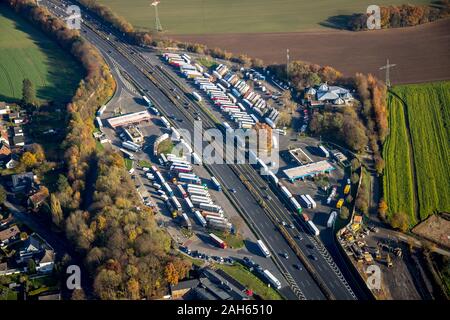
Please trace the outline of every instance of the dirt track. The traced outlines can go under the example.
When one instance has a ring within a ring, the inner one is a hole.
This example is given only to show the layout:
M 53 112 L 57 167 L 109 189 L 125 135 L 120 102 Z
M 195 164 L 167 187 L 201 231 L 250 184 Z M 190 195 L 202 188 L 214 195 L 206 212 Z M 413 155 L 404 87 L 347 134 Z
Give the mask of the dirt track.
M 392 84 L 409 83 L 416 83 L 429 81 L 450 79 L 450 19 L 414 27 L 362 32 L 354 32 L 337 30 L 297 33 L 236 34 L 214 35 L 177 35 L 172 38 L 184 41 L 204 43 L 211 47 L 219 47 L 235 53 L 243 53 L 263 59 L 267 63 L 285 63 L 286 48 L 290 49 L 291 60 L 298 59 L 322 65 L 330 65 L 341 71 L 346 75 L 352 75 L 356 72 L 372 73 L 384 79 L 384 74 L 378 68 L 385 64 L 387 58 L 398 66 L 392 70 L 391 77 Z

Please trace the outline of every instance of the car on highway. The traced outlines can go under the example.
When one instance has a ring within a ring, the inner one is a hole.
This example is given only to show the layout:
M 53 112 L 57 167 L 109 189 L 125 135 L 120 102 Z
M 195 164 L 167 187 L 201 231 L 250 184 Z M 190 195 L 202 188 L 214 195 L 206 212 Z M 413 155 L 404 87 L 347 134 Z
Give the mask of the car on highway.
M 289 255 L 285 252 L 283 253 L 282 254 L 285 259 L 289 259 Z
M 290 228 L 292 229 L 296 229 L 295 228 L 294 224 L 290 224 Z
M 303 238 L 301 235 L 295 235 L 294 238 L 300 240 L 300 241 L 304 239 Z
M 299 265 L 297 264 L 293 264 L 293 266 L 295 269 L 300 271 L 304 269 Z
M 285 226 L 288 224 L 284 221 L 282 221 L 282 225 Z
M 319 259 L 314 255 L 309 255 L 309 258 L 312 260 L 316 261 Z
M 235 188 L 231 188 L 230 191 L 230 192 L 235 193 L 237 192 Z

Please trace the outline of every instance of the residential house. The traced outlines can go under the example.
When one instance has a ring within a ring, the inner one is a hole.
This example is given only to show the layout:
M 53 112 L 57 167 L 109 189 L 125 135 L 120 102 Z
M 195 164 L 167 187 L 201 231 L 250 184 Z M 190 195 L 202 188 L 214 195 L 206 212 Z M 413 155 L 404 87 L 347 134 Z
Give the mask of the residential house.
M 9 144 L 5 143 L 4 141 L 0 141 L 0 159 L 6 158 L 7 157 L 11 154 L 11 150 L 10 149 Z
M 337 106 L 350 104 L 354 99 L 352 95 L 348 89 L 337 86 L 329 86 L 327 83 L 323 83 L 316 88 L 311 87 L 306 89 L 305 93 L 305 97 L 311 100 L 311 105 L 315 105 L 332 104 Z
M 15 127 L 13 128 L 14 136 L 24 136 L 23 130 L 22 127 Z
M 18 239 L 19 239 L 20 235 L 20 229 L 15 225 L 10 227 L 9 227 L 2 231 L 0 231 L 0 246 L 5 246 Z
M 48 191 L 46 188 L 40 187 L 38 191 L 34 192 L 33 194 L 29 196 L 28 200 L 28 204 L 33 210 L 37 210 L 47 198 L 49 195 Z
M 5 143 L 9 145 L 9 137 L 8 132 L 0 123 L 0 141 Z
M 13 139 L 13 145 L 16 146 L 24 146 L 25 144 L 25 139 L 23 135 L 21 136 L 14 136 Z
M 8 169 L 12 169 L 16 167 L 19 163 L 19 159 L 17 155 L 15 154 L 11 154 L 3 158 L 0 158 L 0 166 L 5 168 Z
M 20 113 L 21 112 L 12 112 L 14 113 L 10 113 L 9 116 L 10 121 L 11 121 L 15 124 L 22 124 L 24 121 L 24 119 Z
M 34 233 L 25 241 L 23 248 L 18 253 L 17 263 L 27 263 L 29 259 L 33 259 L 36 264 L 36 271 L 43 273 L 48 273 L 52 271 L 54 267 L 55 253 L 52 247 L 42 238 L 38 234 Z
M 35 181 L 35 177 L 33 173 L 32 172 L 28 172 L 26 173 L 13 175 L 12 178 L 12 191 L 15 192 L 28 192 L 33 186 Z
M 0 102 L 0 115 L 4 115 L 9 113 L 10 111 L 10 106 L 8 105 L 4 102 Z
M 187 280 L 179 282 L 177 285 L 171 285 L 170 288 L 172 300 L 173 299 L 175 300 L 183 298 L 190 290 L 198 286 L 199 284 L 199 280 L 197 279 L 190 279 L 192 280 Z

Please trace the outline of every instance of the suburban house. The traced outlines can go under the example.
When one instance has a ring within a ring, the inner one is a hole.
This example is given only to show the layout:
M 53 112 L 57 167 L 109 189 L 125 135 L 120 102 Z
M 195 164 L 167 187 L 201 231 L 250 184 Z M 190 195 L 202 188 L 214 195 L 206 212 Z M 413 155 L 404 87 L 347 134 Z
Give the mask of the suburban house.
M 8 132 L 1 124 L 0 127 L 0 141 L 5 143 L 9 145 L 9 137 Z
M 9 119 L 15 124 L 20 124 L 24 122 L 24 119 L 20 113 L 21 112 L 13 112 L 9 114 Z
M 53 249 L 45 240 L 35 233 L 33 233 L 25 242 L 23 247 L 18 254 L 17 263 L 27 263 L 29 259 L 33 259 L 36 264 L 36 271 L 43 273 L 48 273 L 52 271 L 54 266 L 55 254 Z
M 203 268 L 198 279 L 193 279 L 180 282 L 176 285 L 171 286 L 171 299 L 183 299 L 188 300 L 192 299 L 203 300 L 248 300 L 249 298 L 246 288 L 228 275 L 220 270 L 216 271 L 209 268 Z
M 0 157 L 0 165 L 2 168 L 11 169 L 15 168 L 19 163 L 19 160 L 17 155 L 15 154 L 11 154 L 9 155 L 4 157 Z
M 15 127 L 13 128 L 14 136 L 24 136 L 23 129 L 20 127 Z
M 33 186 L 35 181 L 35 177 L 33 173 L 32 172 L 28 172 L 26 173 L 13 175 L 12 178 L 12 191 L 15 192 L 28 192 Z
M 25 144 L 25 139 L 23 135 L 21 136 L 14 136 L 13 139 L 13 145 L 16 146 L 24 146 Z
M 172 285 L 170 286 L 171 296 L 173 300 L 177 300 L 182 298 L 192 289 L 198 286 L 199 284 L 199 280 L 197 279 L 190 279 L 192 280 L 187 280 L 179 282 L 177 285 Z
M 0 159 L 2 159 L 10 155 L 11 154 L 11 150 L 10 149 L 9 144 L 5 143 L 2 139 L 0 142 Z
M 18 227 L 15 225 L 13 226 L 7 228 L 7 229 L 0 231 L 0 246 L 5 246 L 14 241 L 20 238 L 20 231 Z
M 316 88 L 312 87 L 307 88 L 305 92 L 305 96 L 310 102 L 312 106 L 316 106 L 320 105 L 329 104 L 335 105 L 337 106 L 346 105 L 350 103 L 355 99 L 348 89 L 337 86 L 330 86 L 326 83 L 323 83 Z
M 39 189 L 28 197 L 28 204 L 32 209 L 37 210 L 41 205 L 47 198 L 49 195 L 48 191 L 46 188 L 40 187 Z
M 0 115 L 4 115 L 9 113 L 10 111 L 10 106 L 8 105 L 4 102 L 0 102 Z

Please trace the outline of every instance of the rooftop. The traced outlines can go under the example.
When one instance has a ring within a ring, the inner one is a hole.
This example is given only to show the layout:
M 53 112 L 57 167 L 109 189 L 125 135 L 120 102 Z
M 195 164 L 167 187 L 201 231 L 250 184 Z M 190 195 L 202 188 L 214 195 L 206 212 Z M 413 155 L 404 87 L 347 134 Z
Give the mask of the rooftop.
M 329 172 L 335 169 L 328 161 L 324 160 L 320 161 L 284 170 L 283 171 L 286 176 L 291 180 L 296 180 L 308 176 L 312 176 L 320 173 Z

